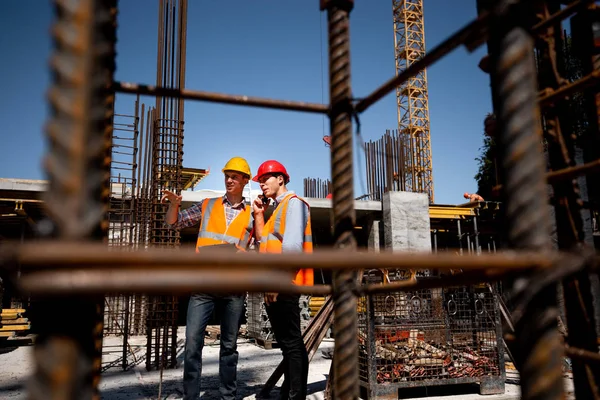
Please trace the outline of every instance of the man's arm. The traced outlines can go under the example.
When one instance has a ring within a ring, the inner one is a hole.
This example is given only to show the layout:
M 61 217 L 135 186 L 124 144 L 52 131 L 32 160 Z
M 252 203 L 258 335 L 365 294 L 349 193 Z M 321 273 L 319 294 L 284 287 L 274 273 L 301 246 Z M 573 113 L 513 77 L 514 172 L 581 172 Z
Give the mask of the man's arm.
M 173 225 L 179 220 L 178 216 L 180 204 L 179 202 L 170 202 L 165 217 L 165 221 L 167 225 Z
M 307 205 L 304 202 L 297 198 L 290 199 L 286 213 L 285 232 L 283 232 L 282 252 L 303 252 L 304 232 L 308 221 L 309 213 Z
M 175 213 L 174 218 L 171 214 L 171 220 L 170 217 L 169 212 L 171 209 L 171 205 L 170 205 L 166 215 L 165 220 L 166 225 L 173 229 L 180 229 L 196 225 L 196 224 L 200 223 L 202 215 L 202 202 L 195 204 L 188 208 Z M 176 209 L 178 208 L 172 207 Z

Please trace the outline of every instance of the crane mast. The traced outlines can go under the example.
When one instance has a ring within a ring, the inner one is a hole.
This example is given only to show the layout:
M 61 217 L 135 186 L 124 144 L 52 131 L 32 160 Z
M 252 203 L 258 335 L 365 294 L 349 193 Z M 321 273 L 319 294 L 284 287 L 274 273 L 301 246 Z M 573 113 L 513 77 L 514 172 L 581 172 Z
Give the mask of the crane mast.
M 398 125 L 399 136 L 403 143 L 402 165 L 406 191 L 424 193 L 428 194 L 430 202 L 434 203 L 434 194 L 430 137 L 427 78 L 426 70 L 422 70 L 415 76 L 397 87 L 396 92 L 397 97 Z M 393 18 L 396 74 L 400 73 L 425 55 L 425 45 L 423 0 L 392 0 L 393 8 Z

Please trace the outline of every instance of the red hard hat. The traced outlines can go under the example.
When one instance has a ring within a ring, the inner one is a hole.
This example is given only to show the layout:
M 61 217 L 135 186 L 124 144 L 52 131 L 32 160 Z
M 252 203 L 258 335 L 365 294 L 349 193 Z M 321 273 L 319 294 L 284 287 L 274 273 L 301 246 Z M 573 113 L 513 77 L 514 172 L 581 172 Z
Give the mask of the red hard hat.
M 257 172 L 256 176 L 251 180 L 257 182 L 260 177 L 266 174 L 277 174 L 279 173 L 285 176 L 285 183 L 287 184 L 290 179 L 286 169 L 282 164 L 275 160 L 267 160 L 260 165 Z

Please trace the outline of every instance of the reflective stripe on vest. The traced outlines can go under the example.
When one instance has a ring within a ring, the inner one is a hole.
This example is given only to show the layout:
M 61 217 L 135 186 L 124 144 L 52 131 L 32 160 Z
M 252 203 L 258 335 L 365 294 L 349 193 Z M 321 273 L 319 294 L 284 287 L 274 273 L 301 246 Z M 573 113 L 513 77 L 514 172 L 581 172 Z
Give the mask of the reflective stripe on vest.
M 289 205 L 289 201 L 293 198 L 297 198 L 309 207 L 305 201 L 294 194 L 290 194 L 283 199 L 278 205 L 271 217 L 266 223 L 263 229 L 262 240 L 260 246 L 260 252 L 278 253 L 282 253 L 282 244 L 285 233 L 286 225 L 286 219 L 287 209 Z M 300 269 L 292 282 L 298 285 L 308 285 L 312 286 L 314 283 L 314 273 L 313 269 Z M 313 249 L 312 240 L 312 234 L 310 217 L 309 215 L 304 232 L 303 243 L 303 252 L 312 253 Z
M 223 202 L 223 198 L 217 198 L 205 199 L 202 204 L 202 211 L 201 222 L 197 240 L 196 251 L 201 247 L 227 243 L 233 244 L 241 249 L 246 250 L 252 235 L 253 227 L 249 206 L 242 211 L 230 222 L 229 227 L 227 224 Z

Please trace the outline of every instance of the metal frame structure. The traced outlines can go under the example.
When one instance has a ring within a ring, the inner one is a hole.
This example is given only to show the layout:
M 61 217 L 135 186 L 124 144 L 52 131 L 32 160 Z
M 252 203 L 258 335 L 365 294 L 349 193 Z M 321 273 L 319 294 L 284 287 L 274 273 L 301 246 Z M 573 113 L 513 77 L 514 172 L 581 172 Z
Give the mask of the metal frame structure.
M 564 399 L 561 358 L 566 352 L 573 360 L 576 398 L 598 398 L 600 362 L 595 333 L 589 329 L 591 303 L 582 276 L 597 269 L 598 255 L 578 243 L 568 242 L 555 252 L 549 244 L 549 210 L 546 181 L 553 183 L 556 208 L 572 204 L 563 196 L 578 197 L 571 183 L 576 176 L 598 170 L 598 162 L 576 166 L 559 160 L 570 152 L 550 153 L 551 174 L 546 172 L 540 139 L 539 104 L 560 111 L 560 100 L 574 92 L 597 85 L 599 74 L 596 69 L 573 84 L 560 81 L 538 93 L 532 35 L 542 35 L 575 13 L 590 15 L 595 8 L 591 1 L 573 1 L 556 12 L 540 14 L 529 8 L 531 1 L 501 0 L 484 9 L 479 17 L 363 99 L 354 102 L 350 88 L 349 15 L 354 3 L 350 0 L 321 0 L 321 9 L 328 14 L 330 105 L 273 100 L 114 82 L 117 0 L 84 0 L 69 2 L 56 0 L 57 13 L 53 33 L 54 52 L 50 95 L 49 146 L 45 167 L 50 179 L 46 202 L 51 219 L 45 226 L 46 240 L 1 247 L 2 268 L 22 267 L 18 287 L 43 302 L 34 356 L 35 370 L 29 387 L 31 399 L 99 398 L 102 294 L 109 292 L 172 294 L 201 290 L 217 292 L 241 290 L 331 294 L 334 300 L 335 343 L 332 370 L 332 398 L 355 399 L 359 396 L 357 321 L 357 299 L 361 295 L 494 281 L 509 275 L 515 279 L 510 291 L 515 304 L 513 353 L 521 376 L 522 399 Z M 192 254 L 169 249 L 123 252 L 107 252 L 106 239 L 114 92 L 138 92 L 147 94 L 329 114 L 330 119 L 334 233 L 337 249 L 306 254 Z M 353 193 L 352 118 L 461 44 L 474 49 L 488 38 L 491 60 L 492 95 L 498 122 L 498 142 L 502 151 L 500 162 L 504 170 L 502 185 L 506 208 L 507 243 L 512 252 L 457 256 L 441 254 L 406 255 L 358 253 L 352 231 L 355 217 Z M 458 267 L 464 272 L 441 279 L 358 285 L 357 272 L 366 268 L 451 270 Z M 565 347 L 557 330 L 556 282 L 565 280 L 583 301 L 569 305 L 568 324 L 581 324 L 577 332 L 570 330 Z M 301 266 L 333 270 L 333 286 L 303 287 L 291 284 L 288 272 Z M 63 318 L 50 311 L 62 306 L 72 311 Z M 561 221 L 558 231 L 571 232 Z M 555 130 L 556 140 L 567 136 Z M 577 220 L 577 213 L 569 213 L 570 220 Z
M 430 132 L 428 92 L 426 69 L 423 69 L 396 87 L 396 94 L 398 117 L 398 128 L 401 153 L 395 157 L 394 161 L 402 164 L 397 173 L 402 176 L 400 180 L 404 191 L 424 193 L 428 194 L 430 203 L 434 203 L 434 192 Z M 426 54 L 424 22 L 423 0 L 392 0 L 394 37 L 394 53 L 396 73 L 400 74 Z
M 152 181 L 150 198 L 151 210 L 150 244 L 154 247 L 178 247 L 180 243 L 180 233 L 171 229 L 164 224 L 166 205 L 160 202 L 163 190 L 167 189 L 177 193 L 181 192 L 183 184 L 182 173 L 183 166 L 184 112 L 184 100 L 170 97 L 157 96 L 152 129 Z M 185 86 L 186 49 L 187 31 L 187 0 L 159 0 L 158 5 L 159 24 L 158 29 L 157 74 L 156 85 L 179 90 Z M 148 315 L 146 321 L 147 344 L 146 349 L 146 370 L 161 369 L 165 367 L 174 367 L 176 363 L 178 300 L 176 296 L 167 295 L 163 296 L 148 296 Z

